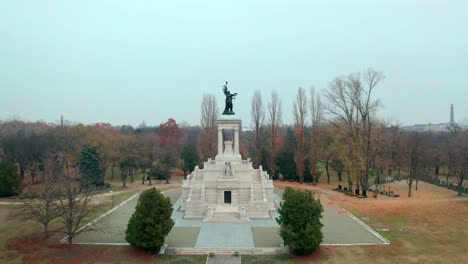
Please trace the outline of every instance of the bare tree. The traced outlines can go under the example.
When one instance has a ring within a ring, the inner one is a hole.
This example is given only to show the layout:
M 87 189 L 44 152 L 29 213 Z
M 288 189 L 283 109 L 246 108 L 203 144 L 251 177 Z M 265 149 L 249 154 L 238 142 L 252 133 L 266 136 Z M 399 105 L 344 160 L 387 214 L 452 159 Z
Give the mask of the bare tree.
M 313 86 L 310 91 L 309 109 L 311 116 L 311 128 L 312 126 L 311 135 L 311 141 L 312 145 L 311 154 L 311 174 L 314 179 L 314 182 L 317 183 L 319 179 L 319 173 L 317 170 L 317 164 L 319 156 L 319 141 L 320 125 L 322 121 L 323 113 L 321 100 L 320 95 L 316 92 Z M 327 177 L 329 175 L 327 166 Z M 329 181 L 329 176 L 327 180 Z
M 265 115 L 265 111 L 263 105 L 261 94 L 260 90 L 256 90 L 252 99 L 251 106 L 251 116 L 253 124 L 255 136 L 254 140 L 255 148 L 254 160 L 255 166 L 260 165 L 262 161 L 261 152 L 261 143 L 262 133 Z
M 305 124 L 307 116 L 307 97 L 304 88 L 298 88 L 296 99 L 294 103 L 293 113 L 295 121 L 296 150 L 294 157 L 297 173 L 301 183 L 304 181 L 305 161 Z
M 453 142 L 451 148 L 453 148 L 454 155 L 453 156 L 454 158 L 452 163 L 452 167 L 453 173 L 457 180 L 458 191 L 458 195 L 461 196 L 462 194 L 463 183 L 465 179 L 468 175 L 468 131 L 458 134 L 452 141 Z
M 346 77 L 341 77 L 335 78 L 326 94 L 329 104 L 327 108 L 328 112 L 336 117 L 339 122 L 332 122 L 335 126 L 344 128 L 345 134 L 350 140 L 350 149 L 349 154 L 352 161 L 350 171 L 354 171 L 361 186 L 364 194 L 368 187 L 369 176 L 371 161 L 372 118 L 379 106 L 379 100 L 372 100 L 372 93 L 377 85 L 385 78 L 382 72 L 378 72 L 372 69 L 369 69 L 362 74 L 357 73 L 351 74 Z
M 202 128 L 212 128 L 216 126 L 216 120 L 219 116 L 219 109 L 217 105 L 217 101 L 214 95 L 210 94 L 204 94 L 203 97 L 201 105 L 201 124 Z
M 216 127 L 216 121 L 219 116 L 219 110 L 215 96 L 210 94 L 204 94 L 201 105 L 201 127 L 203 128 L 201 144 L 200 145 L 202 159 L 212 158 L 215 156 L 217 148 L 216 147 L 217 142 L 216 138 L 217 134 Z
M 269 157 L 269 167 L 273 177 L 276 173 L 277 169 L 276 162 L 275 163 L 278 153 L 278 147 L 279 129 L 281 125 L 282 121 L 282 108 L 281 101 L 276 91 L 271 92 L 271 100 L 268 105 L 269 122 L 270 130 L 270 141 L 271 149 Z
M 65 226 L 66 237 L 70 250 L 74 238 L 81 233 L 84 232 L 98 229 L 97 225 L 89 226 L 85 228 L 83 224 L 91 221 L 93 215 L 101 210 L 107 204 L 96 202 L 94 198 L 96 193 L 95 189 L 91 187 L 86 188 L 82 188 L 77 180 L 69 173 L 60 181 L 60 187 L 61 193 L 58 197 L 59 214 L 59 218 Z
M 422 152 L 421 149 L 422 136 L 418 133 L 414 132 L 409 135 L 405 135 L 402 137 L 403 141 L 401 145 L 403 149 L 403 161 L 408 171 L 407 181 L 408 185 L 408 197 L 411 197 L 412 193 L 412 186 L 413 182 L 416 178 L 418 173 L 419 173 L 418 169 L 420 165 Z
M 363 121 L 363 127 L 365 143 L 365 176 L 363 180 L 361 180 L 361 185 L 364 191 L 368 188 L 369 176 L 369 171 L 371 164 L 371 153 L 372 127 L 373 122 L 371 121 L 371 117 L 376 111 L 380 104 L 379 100 L 372 100 L 371 97 L 372 93 L 375 88 L 385 77 L 383 72 L 378 72 L 370 68 L 364 72 L 364 81 L 366 86 L 363 90 L 363 102 L 359 104 L 358 109 L 361 115 Z
M 44 167 L 43 184 L 35 189 L 30 187 L 25 190 L 22 195 L 22 203 L 17 212 L 17 218 L 23 221 L 34 221 L 43 225 L 44 235 L 46 239 L 49 235 L 49 223 L 60 216 L 60 212 L 57 200 L 60 194 L 60 191 L 58 183 L 58 179 L 62 178 L 63 176 L 64 165 L 60 156 L 55 154 L 50 154 L 43 161 Z

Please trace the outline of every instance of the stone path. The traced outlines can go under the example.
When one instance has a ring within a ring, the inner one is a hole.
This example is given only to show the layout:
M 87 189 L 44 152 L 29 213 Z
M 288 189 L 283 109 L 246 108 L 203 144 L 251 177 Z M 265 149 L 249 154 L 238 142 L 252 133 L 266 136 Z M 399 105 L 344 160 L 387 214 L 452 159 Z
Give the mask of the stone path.
M 240 264 L 241 262 L 241 256 L 223 255 L 216 255 L 212 257 L 207 256 L 207 264 Z
M 165 241 L 169 247 L 216 248 L 244 248 L 267 247 L 279 247 L 282 241 L 278 234 L 278 225 L 275 220 L 277 213 L 272 214 L 272 219 L 263 220 L 255 219 L 245 223 L 205 223 L 200 219 L 188 220 L 183 218 L 183 213 L 175 210 L 172 215 L 175 225 Z M 324 239 L 322 245 L 358 245 L 385 244 L 389 242 L 381 236 L 374 230 L 342 208 L 322 195 L 320 198 L 324 208 L 324 215 L 322 221 L 324 225 L 323 229 Z M 127 244 L 125 240 L 125 232 L 129 218 L 134 211 L 138 199 L 135 198 L 107 216 L 103 218 L 100 224 L 101 231 L 84 232 L 74 239 L 74 243 L 91 244 Z M 164 191 L 165 195 L 170 197 L 175 209 L 180 205 L 180 201 L 181 189 Z M 282 190 L 275 190 L 275 200 L 280 201 L 282 194 Z
M 251 248 L 255 247 L 251 230 L 251 225 L 248 223 L 204 223 L 201 228 L 195 247 L 206 248 Z

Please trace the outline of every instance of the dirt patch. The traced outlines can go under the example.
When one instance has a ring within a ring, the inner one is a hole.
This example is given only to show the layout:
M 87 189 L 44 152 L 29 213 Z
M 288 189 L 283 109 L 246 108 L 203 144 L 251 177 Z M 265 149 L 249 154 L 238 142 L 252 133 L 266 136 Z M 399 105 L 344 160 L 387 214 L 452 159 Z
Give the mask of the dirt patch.
M 149 253 L 127 246 L 97 246 L 73 245 L 70 249 L 67 244 L 62 244 L 51 242 L 56 238 L 45 239 L 41 236 L 34 234 L 8 240 L 5 248 L 8 253 L 5 259 L 7 261 L 17 260 L 20 259 L 22 263 L 65 263 L 69 264 L 82 263 L 90 263 L 91 260 L 94 263 L 112 263 L 116 262 L 123 263 L 150 263 L 154 258 Z

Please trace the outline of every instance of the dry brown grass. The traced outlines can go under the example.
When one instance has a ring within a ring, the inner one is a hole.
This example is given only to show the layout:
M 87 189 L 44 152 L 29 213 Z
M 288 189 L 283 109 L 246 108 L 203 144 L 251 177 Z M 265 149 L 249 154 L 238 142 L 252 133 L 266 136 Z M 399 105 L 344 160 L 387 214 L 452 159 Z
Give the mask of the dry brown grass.
M 303 184 L 280 182 L 274 184 L 281 187 L 288 186 L 310 189 L 320 193 L 321 199 L 329 199 L 336 202 L 360 218 L 367 217 L 365 222 L 375 229 L 389 229 L 390 231 L 379 232 L 391 241 L 391 245 L 381 246 L 344 246 L 331 249 L 323 247 L 320 251 L 308 257 L 297 258 L 296 262 L 309 263 L 309 257 L 316 260 L 318 256 L 323 263 L 457 263 L 464 263 L 468 257 L 468 251 L 466 245 L 468 245 L 468 200 L 466 196 L 458 197 L 456 192 L 420 181 L 418 191 L 413 190 L 413 197 L 407 198 L 408 187 L 405 181 L 390 183 L 386 187 L 401 195 L 398 199 L 380 195 L 376 198 L 359 199 L 330 190 L 339 184 L 336 182 L 314 186 Z

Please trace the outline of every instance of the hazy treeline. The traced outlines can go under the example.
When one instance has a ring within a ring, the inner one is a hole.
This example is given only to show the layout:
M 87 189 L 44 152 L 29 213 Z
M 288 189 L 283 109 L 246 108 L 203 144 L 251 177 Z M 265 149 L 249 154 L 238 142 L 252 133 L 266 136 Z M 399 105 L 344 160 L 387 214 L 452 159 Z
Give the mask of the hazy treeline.
M 446 132 L 432 133 L 414 133 L 403 131 L 397 126 L 385 123 L 378 117 L 379 101 L 373 97 L 373 92 L 384 79 L 383 73 L 370 69 L 363 72 L 340 76 L 331 81 L 328 88 L 319 93 L 314 89 L 297 88 L 293 109 L 282 109 L 281 99 L 274 90 L 265 101 L 260 91 L 255 91 L 251 102 L 252 130 L 244 131 L 241 135 L 240 149 L 243 157 L 252 159 L 255 167 L 261 164 L 274 178 L 303 182 L 319 182 L 325 178 L 329 183 L 332 171 L 341 180 L 346 181 L 349 189 L 368 190 L 375 181 L 375 177 L 397 175 L 407 179 L 410 191 L 414 180 L 417 189 L 418 180 L 443 174 L 442 167 L 447 181 L 452 181 L 461 188 L 468 169 L 468 134 L 453 122 Z M 89 125 L 49 124 L 41 122 L 29 123 L 17 120 L 5 121 L 0 124 L 0 158 L 18 164 L 21 176 L 28 170 L 31 176 L 31 183 L 37 182 L 36 173 L 44 170 L 44 159 L 50 152 L 62 152 L 70 167 L 77 169 L 80 150 L 87 145 L 95 146 L 100 158 L 102 170 L 111 172 L 111 178 L 115 177 L 114 168 L 119 166 L 124 185 L 128 175 L 132 181 L 136 170 L 147 173 L 156 165 L 167 168 L 181 167 L 180 154 L 184 147 L 190 145 L 195 146 L 199 165 L 216 155 L 217 134 L 216 121 L 220 114 L 215 95 L 206 94 L 202 97 L 200 126 L 180 126 L 173 118 L 156 126 L 148 126 L 144 123 L 136 128 L 129 126 L 113 126 L 107 123 Z M 293 111 L 294 124 L 285 124 L 282 119 L 282 111 Z

